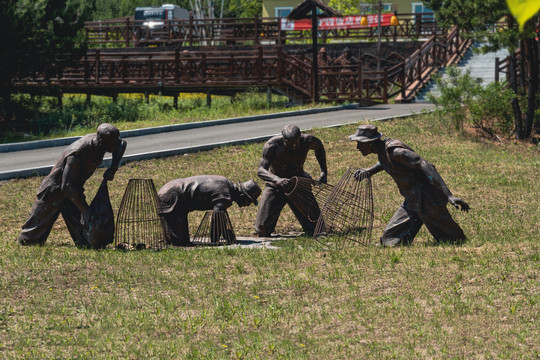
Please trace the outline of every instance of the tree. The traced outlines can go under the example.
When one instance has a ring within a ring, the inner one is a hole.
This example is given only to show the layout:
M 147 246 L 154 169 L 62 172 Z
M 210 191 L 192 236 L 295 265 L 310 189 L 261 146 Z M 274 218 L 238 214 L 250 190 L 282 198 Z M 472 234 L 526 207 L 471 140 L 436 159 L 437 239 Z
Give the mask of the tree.
M 254 16 L 259 15 L 260 16 L 262 12 L 262 0 L 224 0 L 224 8 L 223 17 L 238 17 L 242 18 L 249 17 L 253 18 Z M 220 7 L 223 2 L 219 1 Z
M 91 19 L 95 21 L 100 20 L 105 20 L 122 17 L 133 16 L 136 7 L 159 6 L 166 4 L 174 4 L 186 9 L 190 10 L 189 0 L 176 0 L 172 1 L 158 0 L 95 0 L 95 10 L 92 15 Z
M 519 97 L 526 93 L 526 106 L 524 120 L 518 97 L 514 98 L 511 103 L 514 113 L 514 134 L 519 140 L 531 136 L 535 116 L 536 102 L 536 95 L 538 91 L 538 41 L 536 37 L 535 30 L 537 19 L 529 17 L 523 25 L 523 30 L 519 31 L 515 26 L 515 22 L 504 0 L 424 0 L 424 4 L 431 8 L 435 13 L 437 21 L 447 27 L 455 25 L 468 32 L 469 36 L 480 39 L 488 38 L 488 44 L 483 50 L 495 50 L 501 48 L 507 48 L 510 53 L 509 76 L 509 85 Z M 493 25 L 502 19 L 507 19 L 508 28 L 495 31 Z M 516 49 L 521 49 L 521 64 L 517 63 Z M 537 10 L 536 1 L 523 0 L 518 2 L 527 3 L 527 1 L 536 3 L 533 8 Z M 527 17 L 520 16 L 521 21 Z M 507 0 L 512 3 L 517 0 Z M 526 9 L 530 14 L 530 7 Z
M 34 73 L 40 73 L 47 77 L 58 73 L 72 61 L 78 60 L 85 49 L 82 30 L 84 22 L 89 16 L 93 7 L 93 1 L 75 0 L 6 0 L 0 8 L 0 33 L 4 34 L 2 49 L 0 53 L 0 96 L 2 100 L 2 110 L 5 117 L 9 118 L 11 114 L 11 97 L 13 82 L 16 78 L 28 76 Z

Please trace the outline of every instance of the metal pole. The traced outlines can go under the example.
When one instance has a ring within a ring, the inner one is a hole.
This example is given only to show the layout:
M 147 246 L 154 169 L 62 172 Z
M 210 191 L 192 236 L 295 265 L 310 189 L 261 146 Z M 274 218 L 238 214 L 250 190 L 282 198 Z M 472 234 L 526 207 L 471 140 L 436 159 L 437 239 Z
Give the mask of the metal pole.
M 378 32 L 377 51 L 377 71 L 380 71 L 380 60 L 381 54 L 380 50 L 381 44 L 381 0 L 378 0 Z
M 318 51 L 317 37 L 318 27 L 317 15 L 316 11 L 317 7 L 313 6 L 311 19 L 312 25 L 312 33 L 313 55 L 313 101 L 318 103 L 319 99 L 319 89 L 318 68 L 318 57 L 317 59 Z

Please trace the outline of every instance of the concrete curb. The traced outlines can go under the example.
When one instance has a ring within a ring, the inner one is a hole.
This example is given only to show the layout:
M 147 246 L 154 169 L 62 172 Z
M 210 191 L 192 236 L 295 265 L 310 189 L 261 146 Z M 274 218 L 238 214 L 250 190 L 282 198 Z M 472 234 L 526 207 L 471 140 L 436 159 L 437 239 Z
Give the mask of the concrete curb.
M 153 152 L 149 152 L 129 155 L 125 155 L 122 159 L 120 165 L 123 165 L 128 162 L 159 158 L 198 152 L 226 146 L 241 145 L 258 142 L 262 142 L 267 140 L 276 134 L 263 136 L 217 143 L 208 144 L 190 147 L 186 147 Z M 11 171 L 0 172 L 0 181 L 16 178 L 23 178 L 35 176 L 43 176 L 49 174 L 54 165 L 43 166 L 43 167 L 23 169 Z M 111 165 L 112 158 L 107 156 L 99 167 L 107 167 Z
M 120 164 L 122 165 L 128 162 L 145 160 L 172 156 L 211 150 L 212 149 L 227 146 L 241 145 L 260 142 L 263 142 L 278 134 L 272 134 L 244 139 L 240 139 L 224 142 L 214 143 L 189 147 L 170 149 L 159 151 L 142 153 L 129 155 L 125 155 L 122 159 Z M 41 167 L 2 172 L 0 172 L 0 181 L 16 178 L 22 178 L 34 176 L 41 176 L 48 175 L 53 165 Z M 375 119 L 370 119 L 370 121 L 388 121 L 394 119 L 406 118 L 417 115 L 419 113 L 411 113 Z M 112 158 L 107 156 L 99 167 L 107 167 L 110 165 Z M 337 124 L 326 126 L 320 128 L 331 128 L 343 126 L 351 124 Z M 301 129 L 305 131 L 310 129 Z
M 268 114 L 250 116 L 235 118 L 231 118 L 207 121 L 188 123 L 147 128 L 121 131 L 121 137 L 124 138 L 176 131 L 213 126 L 246 122 L 292 116 L 306 115 L 333 111 L 358 107 L 358 104 L 346 105 L 316 109 L 310 109 Z M 17 151 L 38 149 L 47 147 L 64 146 L 71 144 L 83 136 L 75 136 L 55 139 L 33 141 L 16 143 L 0 144 L 0 153 L 4 153 Z

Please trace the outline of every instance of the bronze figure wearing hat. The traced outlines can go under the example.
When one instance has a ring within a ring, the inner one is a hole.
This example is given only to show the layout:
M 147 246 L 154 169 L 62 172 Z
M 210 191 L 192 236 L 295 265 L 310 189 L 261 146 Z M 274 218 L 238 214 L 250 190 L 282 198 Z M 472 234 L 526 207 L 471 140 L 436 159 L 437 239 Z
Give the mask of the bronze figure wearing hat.
M 173 180 L 164 185 L 158 192 L 158 196 L 167 230 L 167 243 L 177 246 L 190 245 L 190 237 L 188 223 L 188 214 L 193 211 L 201 210 L 226 211 L 235 201 L 241 208 L 253 204 L 258 205 L 257 199 L 261 192 L 261 188 L 252 180 L 241 183 L 235 184 L 224 176 L 216 175 L 198 175 L 190 177 Z
M 348 66 L 359 63 L 358 62 L 358 58 L 357 60 L 352 54 L 350 48 L 346 47 L 345 47 L 341 55 L 335 59 L 333 63 L 336 65 Z M 342 69 L 342 71 L 346 71 L 345 70 L 349 71 L 351 69 L 344 68 L 346 69 Z
M 388 223 L 380 240 L 383 246 L 407 245 L 411 243 L 423 224 L 424 224 L 437 241 L 463 242 L 466 238 L 462 229 L 452 218 L 446 206 L 448 203 L 463 211 L 469 211 L 470 207 L 466 202 L 452 194 L 433 164 L 422 158 L 411 148 L 401 141 L 382 137 L 376 126 L 369 124 L 359 126 L 354 134 L 348 137 L 352 141 L 357 141 L 357 149 L 364 155 L 377 154 L 379 162 L 371 168 L 359 170 L 369 176 L 373 175 L 384 170 L 392 177 L 405 200 Z
M 295 125 L 287 125 L 282 129 L 282 134 L 271 138 L 264 146 L 258 170 L 258 176 L 266 182 L 255 222 L 255 231 L 258 236 L 265 237 L 270 236 L 274 231 L 279 217 L 284 206 L 288 204 L 306 233 L 313 234 L 315 225 L 308 219 L 286 198 L 285 191 L 289 185 L 289 181 L 293 176 L 312 178 L 309 174 L 304 171 L 304 165 L 309 151 L 313 149 L 321 171 L 318 181 L 326 184 L 327 178 L 326 153 L 321 140 L 311 134 L 302 134 L 299 128 Z
M 50 172 L 43 181 L 38 191 L 37 196 L 28 219 L 24 225 L 18 239 L 21 245 L 44 244 L 59 214 L 61 213 L 73 240 L 78 247 L 92 247 L 85 236 L 83 230 L 96 215 L 90 209 L 84 194 L 84 185 L 101 163 L 106 152 L 112 152 L 112 161 L 110 166 L 103 175 L 104 179 L 109 181 L 113 179 L 126 148 L 126 142 L 120 138 L 119 130 L 113 125 L 106 123 L 99 125 L 95 134 L 88 134 L 71 144 L 62 154 Z

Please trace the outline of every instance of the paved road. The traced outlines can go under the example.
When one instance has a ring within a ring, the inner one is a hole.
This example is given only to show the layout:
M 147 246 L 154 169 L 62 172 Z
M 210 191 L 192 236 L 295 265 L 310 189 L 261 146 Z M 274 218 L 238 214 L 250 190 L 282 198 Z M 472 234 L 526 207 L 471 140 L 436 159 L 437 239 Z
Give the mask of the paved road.
M 128 145 L 123 162 L 167 156 L 208 149 L 223 144 L 237 144 L 256 141 L 264 141 L 273 135 L 278 134 L 285 125 L 293 123 L 299 126 L 303 130 L 320 127 L 327 127 L 355 123 L 366 119 L 377 120 L 419 113 L 433 108 L 433 104 L 412 104 L 385 104 L 361 108 L 351 108 L 305 115 L 287 116 L 246 122 L 234 123 L 159 133 L 126 138 Z M 15 151 L 0 154 L 0 180 L 13 178 L 47 174 L 65 147 L 63 146 L 48 147 L 30 150 Z M 110 161 L 110 157 L 106 157 L 104 162 L 106 166 Z

